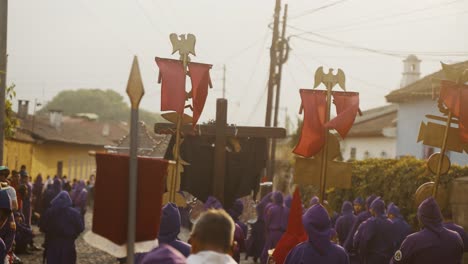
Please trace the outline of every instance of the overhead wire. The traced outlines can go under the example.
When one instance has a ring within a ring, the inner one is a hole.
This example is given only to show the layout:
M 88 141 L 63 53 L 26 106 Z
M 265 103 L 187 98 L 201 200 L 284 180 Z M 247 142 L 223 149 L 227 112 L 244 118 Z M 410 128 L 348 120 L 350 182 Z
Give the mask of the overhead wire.
M 331 7 L 335 6 L 344 2 L 349 1 L 347 0 L 338 0 L 338 1 L 327 4 L 319 7 L 308 10 L 305 11 L 300 14 L 293 16 L 292 16 L 287 20 L 292 20 L 300 18 L 317 12 Z

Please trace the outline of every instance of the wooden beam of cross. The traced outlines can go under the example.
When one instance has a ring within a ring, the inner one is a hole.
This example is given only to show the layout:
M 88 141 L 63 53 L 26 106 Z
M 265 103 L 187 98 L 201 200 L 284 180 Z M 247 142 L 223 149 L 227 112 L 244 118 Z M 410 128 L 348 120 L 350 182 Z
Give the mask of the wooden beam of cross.
M 217 99 L 216 116 L 216 123 L 213 125 L 197 125 L 194 129 L 191 124 L 186 124 L 181 127 L 181 133 L 186 134 L 191 134 L 209 136 L 215 136 L 215 154 L 213 180 L 213 195 L 222 203 L 224 203 L 224 184 L 226 177 L 226 155 L 225 151 L 226 147 L 226 138 L 230 137 L 247 138 L 245 137 L 266 138 L 286 138 L 286 130 L 283 128 L 261 127 L 252 127 L 242 126 L 236 127 L 227 125 L 227 111 L 228 101 L 225 99 Z M 176 125 L 168 123 L 155 123 L 155 133 L 164 134 L 173 133 Z
M 326 188 L 334 187 L 339 188 L 351 188 L 352 167 L 351 163 L 336 161 L 337 158 L 340 157 L 340 145 L 337 137 L 333 134 L 329 134 L 329 140 L 327 145 L 328 149 L 327 154 L 327 175 Z M 309 185 L 320 186 L 321 182 L 321 170 L 324 147 L 319 153 L 312 158 L 308 158 L 296 157 L 295 172 L 295 183 L 299 185 Z

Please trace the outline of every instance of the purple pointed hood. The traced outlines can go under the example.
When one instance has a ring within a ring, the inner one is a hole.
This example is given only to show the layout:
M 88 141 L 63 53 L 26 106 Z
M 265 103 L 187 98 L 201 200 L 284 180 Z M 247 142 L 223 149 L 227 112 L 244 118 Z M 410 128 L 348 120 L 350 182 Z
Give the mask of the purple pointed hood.
M 433 197 L 429 197 L 421 203 L 418 209 L 417 215 L 419 220 L 425 228 L 437 234 L 441 233 L 443 229 L 442 223 L 443 219 L 440 209 L 437 203 Z
M 59 192 L 62 190 L 62 186 L 61 181 L 57 178 L 56 177 L 53 181 L 52 189 L 56 192 L 58 193 Z
M 364 201 L 362 197 L 358 197 L 354 199 L 353 204 L 359 204 L 363 206 L 364 206 Z
M 313 196 L 310 201 L 309 205 L 310 207 L 319 203 L 319 198 L 317 196 Z
M 320 204 L 310 207 L 303 216 L 302 219 L 304 227 L 308 235 L 310 241 L 315 247 L 321 255 L 325 254 L 326 250 L 331 244 L 330 240 L 331 230 L 331 221 L 326 209 Z
M 51 207 L 54 208 L 63 208 L 70 207 L 72 206 L 72 202 L 68 192 L 64 191 L 61 191 L 51 202 Z
M 373 201 L 377 198 L 377 196 L 373 194 L 369 196 L 366 199 L 366 209 L 369 210 Z
M 280 191 L 276 191 L 275 193 L 274 191 L 273 198 L 273 202 L 278 205 L 283 205 L 283 195 Z
M 391 214 L 398 218 L 402 217 L 399 207 L 394 204 L 395 203 L 390 203 L 388 207 L 387 208 L 387 214 Z
M 168 203 L 162 208 L 162 212 L 160 225 L 160 229 L 159 233 L 158 238 L 161 243 L 169 243 L 177 239 L 177 237 L 180 232 L 181 220 L 180 214 L 177 206 L 172 203 Z
M 162 264 L 184 264 L 186 263 L 186 259 L 180 252 L 168 245 L 164 244 L 163 244 L 153 250 L 143 257 L 141 264 L 151 264 L 155 263 Z
M 228 211 L 229 215 L 233 218 L 234 221 L 238 220 L 239 218 L 242 214 L 244 209 L 244 205 L 240 199 L 236 199 L 232 206 Z
M 385 214 L 385 203 L 380 197 L 376 197 L 378 198 L 375 198 L 370 207 L 370 209 L 372 209 L 377 216 L 384 216 Z
M 206 201 L 204 205 L 205 210 L 212 209 L 223 209 L 223 207 L 221 203 L 218 199 L 213 196 L 209 196 Z
M 342 204 L 341 213 L 344 215 L 353 214 L 353 204 L 351 202 L 347 201 L 346 201 Z
M 256 206 L 256 210 L 258 219 L 264 220 L 264 213 L 266 205 L 267 205 L 271 202 L 271 198 L 273 193 L 271 192 L 267 194 L 266 194 Z

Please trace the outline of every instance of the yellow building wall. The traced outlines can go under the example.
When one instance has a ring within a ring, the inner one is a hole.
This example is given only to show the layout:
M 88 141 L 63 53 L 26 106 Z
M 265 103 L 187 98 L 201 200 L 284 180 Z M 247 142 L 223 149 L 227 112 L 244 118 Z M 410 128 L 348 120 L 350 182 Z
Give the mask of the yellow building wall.
M 88 155 L 88 151 L 101 151 L 104 149 L 91 146 L 85 146 L 73 144 L 52 143 L 48 142 L 44 144 L 35 144 L 33 149 L 32 164 L 29 170 L 33 177 L 41 173 L 44 178 L 48 176 L 53 177 L 57 174 L 58 163 L 62 161 L 63 165 L 62 174 L 67 176 L 68 180 L 73 178 L 87 180 L 91 174 L 95 173 L 95 158 Z
M 24 142 L 13 140 L 6 139 L 4 142 L 4 151 L 3 164 L 7 166 L 11 170 L 19 170 L 21 165 L 25 165 L 29 169 L 31 168 L 32 160 L 33 144 L 31 143 Z

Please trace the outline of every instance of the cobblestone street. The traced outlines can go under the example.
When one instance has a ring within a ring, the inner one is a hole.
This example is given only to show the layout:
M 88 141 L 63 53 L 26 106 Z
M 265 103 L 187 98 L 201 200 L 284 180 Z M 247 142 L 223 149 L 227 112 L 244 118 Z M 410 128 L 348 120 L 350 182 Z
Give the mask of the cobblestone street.
M 76 262 L 79 264 L 92 264 L 96 263 L 101 264 L 115 264 L 119 262 L 114 257 L 91 246 L 86 243 L 83 238 L 84 234 L 91 229 L 92 213 L 87 213 L 86 218 L 86 230 L 80 236 L 77 240 L 76 243 L 78 261 Z M 42 264 L 42 251 L 38 251 L 31 254 L 18 255 L 22 259 L 24 264 Z M 37 246 L 42 245 L 44 237 L 43 234 L 41 234 L 36 226 L 33 227 L 35 233 L 37 235 L 34 241 Z M 188 237 L 188 230 L 184 230 L 180 235 L 181 239 L 186 241 Z M 248 261 L 242 261 L 241 264 L 250 264 L 254 262 Z M 88 210 L 88 212 L 92 212 L 92 210 Z

